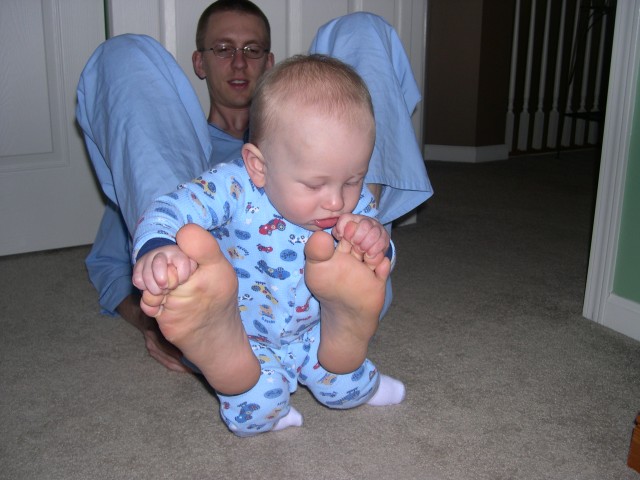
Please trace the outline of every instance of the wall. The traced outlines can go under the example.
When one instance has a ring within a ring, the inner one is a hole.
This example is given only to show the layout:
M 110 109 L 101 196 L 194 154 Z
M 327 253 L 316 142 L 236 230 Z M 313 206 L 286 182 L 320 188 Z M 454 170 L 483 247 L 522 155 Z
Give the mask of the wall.
M 505 142 L 505 113 L 508 102 L 514 3 L 497 0 L 430 0 L 427 33 L 427 67 L 425 83 L 425 156 L 427 160 L 477 161 L 505 159 L 509 156 Z
M 615 270 L 613 292 L 621 297 L 640 304 L 640 96 L 636 96 L 634 116 L 624 192 L 619 241 Z
M 431 0 L 429 7 L 429 16 L 427 34 L 427 85 L 424 103 L 430 107 L 425 110 L 425 139 L 428 144 L 449 145 L 475 145 L 476 110 L 480 56 L 480 43 L 482 2 L 462 0 L 445 1 L 441 0 Z

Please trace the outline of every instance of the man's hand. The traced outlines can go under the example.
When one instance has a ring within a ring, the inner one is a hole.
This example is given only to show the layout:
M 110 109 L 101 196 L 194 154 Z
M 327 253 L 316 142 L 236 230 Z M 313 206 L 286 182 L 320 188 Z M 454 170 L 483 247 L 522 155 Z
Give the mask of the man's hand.
M 117 308 L 117 312 L 129 323 L 139 330 L 143 335 L 148 353 L 152 358 L 169 370 L 183 373 L 192 371 L 181 362 L 182 354 L 176 347 L 166 340 L 160 331 L 156 321 L 142 312 L 140 306 L 140 297 L 137 295 L 130 295 L 123 300 Z

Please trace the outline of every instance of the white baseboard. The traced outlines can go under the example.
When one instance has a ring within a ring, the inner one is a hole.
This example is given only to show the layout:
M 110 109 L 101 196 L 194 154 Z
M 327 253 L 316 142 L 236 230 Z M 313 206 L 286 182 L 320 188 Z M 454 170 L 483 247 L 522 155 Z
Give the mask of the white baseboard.
M 424 147 L 424 156 L 425 160 L 472 163 L 477 163 L 508 159 L 509 150 L 506 144 L 482 146 L 460 146 L 440 145 L 426 144 Z
M 623 298 L 612 293 L 608 298 L 605 306 L 603 318 L 601 323 L 605 326 L 634 339 L 640 341 L 640 304 L 634 302 Z

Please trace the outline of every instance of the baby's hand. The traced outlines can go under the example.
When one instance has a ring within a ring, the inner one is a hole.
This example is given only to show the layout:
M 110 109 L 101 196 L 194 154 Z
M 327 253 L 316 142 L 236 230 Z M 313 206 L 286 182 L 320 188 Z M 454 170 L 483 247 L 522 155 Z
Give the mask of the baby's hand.
M 345 239 L 351 243 L 353 253 L 360 256 L 369 265 L 374 267 L 380 264 L 385 257 L 390 244 L 390 237 L 383 225 L 373 218 L 361 215 L 349 214 L 342 214 L 332 232 L 333 236 L 338 240 Z
M 187 280 L 197 267 L 196 263 L 183 253 L 177 245 L 168 245 L 153 250 L 147 253 L 138 259 L 134 267 L 132 281 L 134 285 L 142 291 L 146 291 L 155 296 L 163 296 Z

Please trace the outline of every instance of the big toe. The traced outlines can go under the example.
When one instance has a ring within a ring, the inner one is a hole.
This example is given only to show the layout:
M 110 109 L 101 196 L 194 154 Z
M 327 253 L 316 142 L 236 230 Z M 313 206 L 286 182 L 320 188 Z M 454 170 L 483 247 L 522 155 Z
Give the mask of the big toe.
M 197 225 L 193 224 L 187 224 L 180 229 L 176 236 L 176 241 L 181 250 L 189 257 L 201 266 L 217 262 L 222 254 L 215 238 L 208 231 Z
M 323 262 L 332 258 L 335 250 L 334 240 L 332 236 L 326 232 L 322 231 L 315 231 L 307 241 L 304 249 L 307 262 Z

